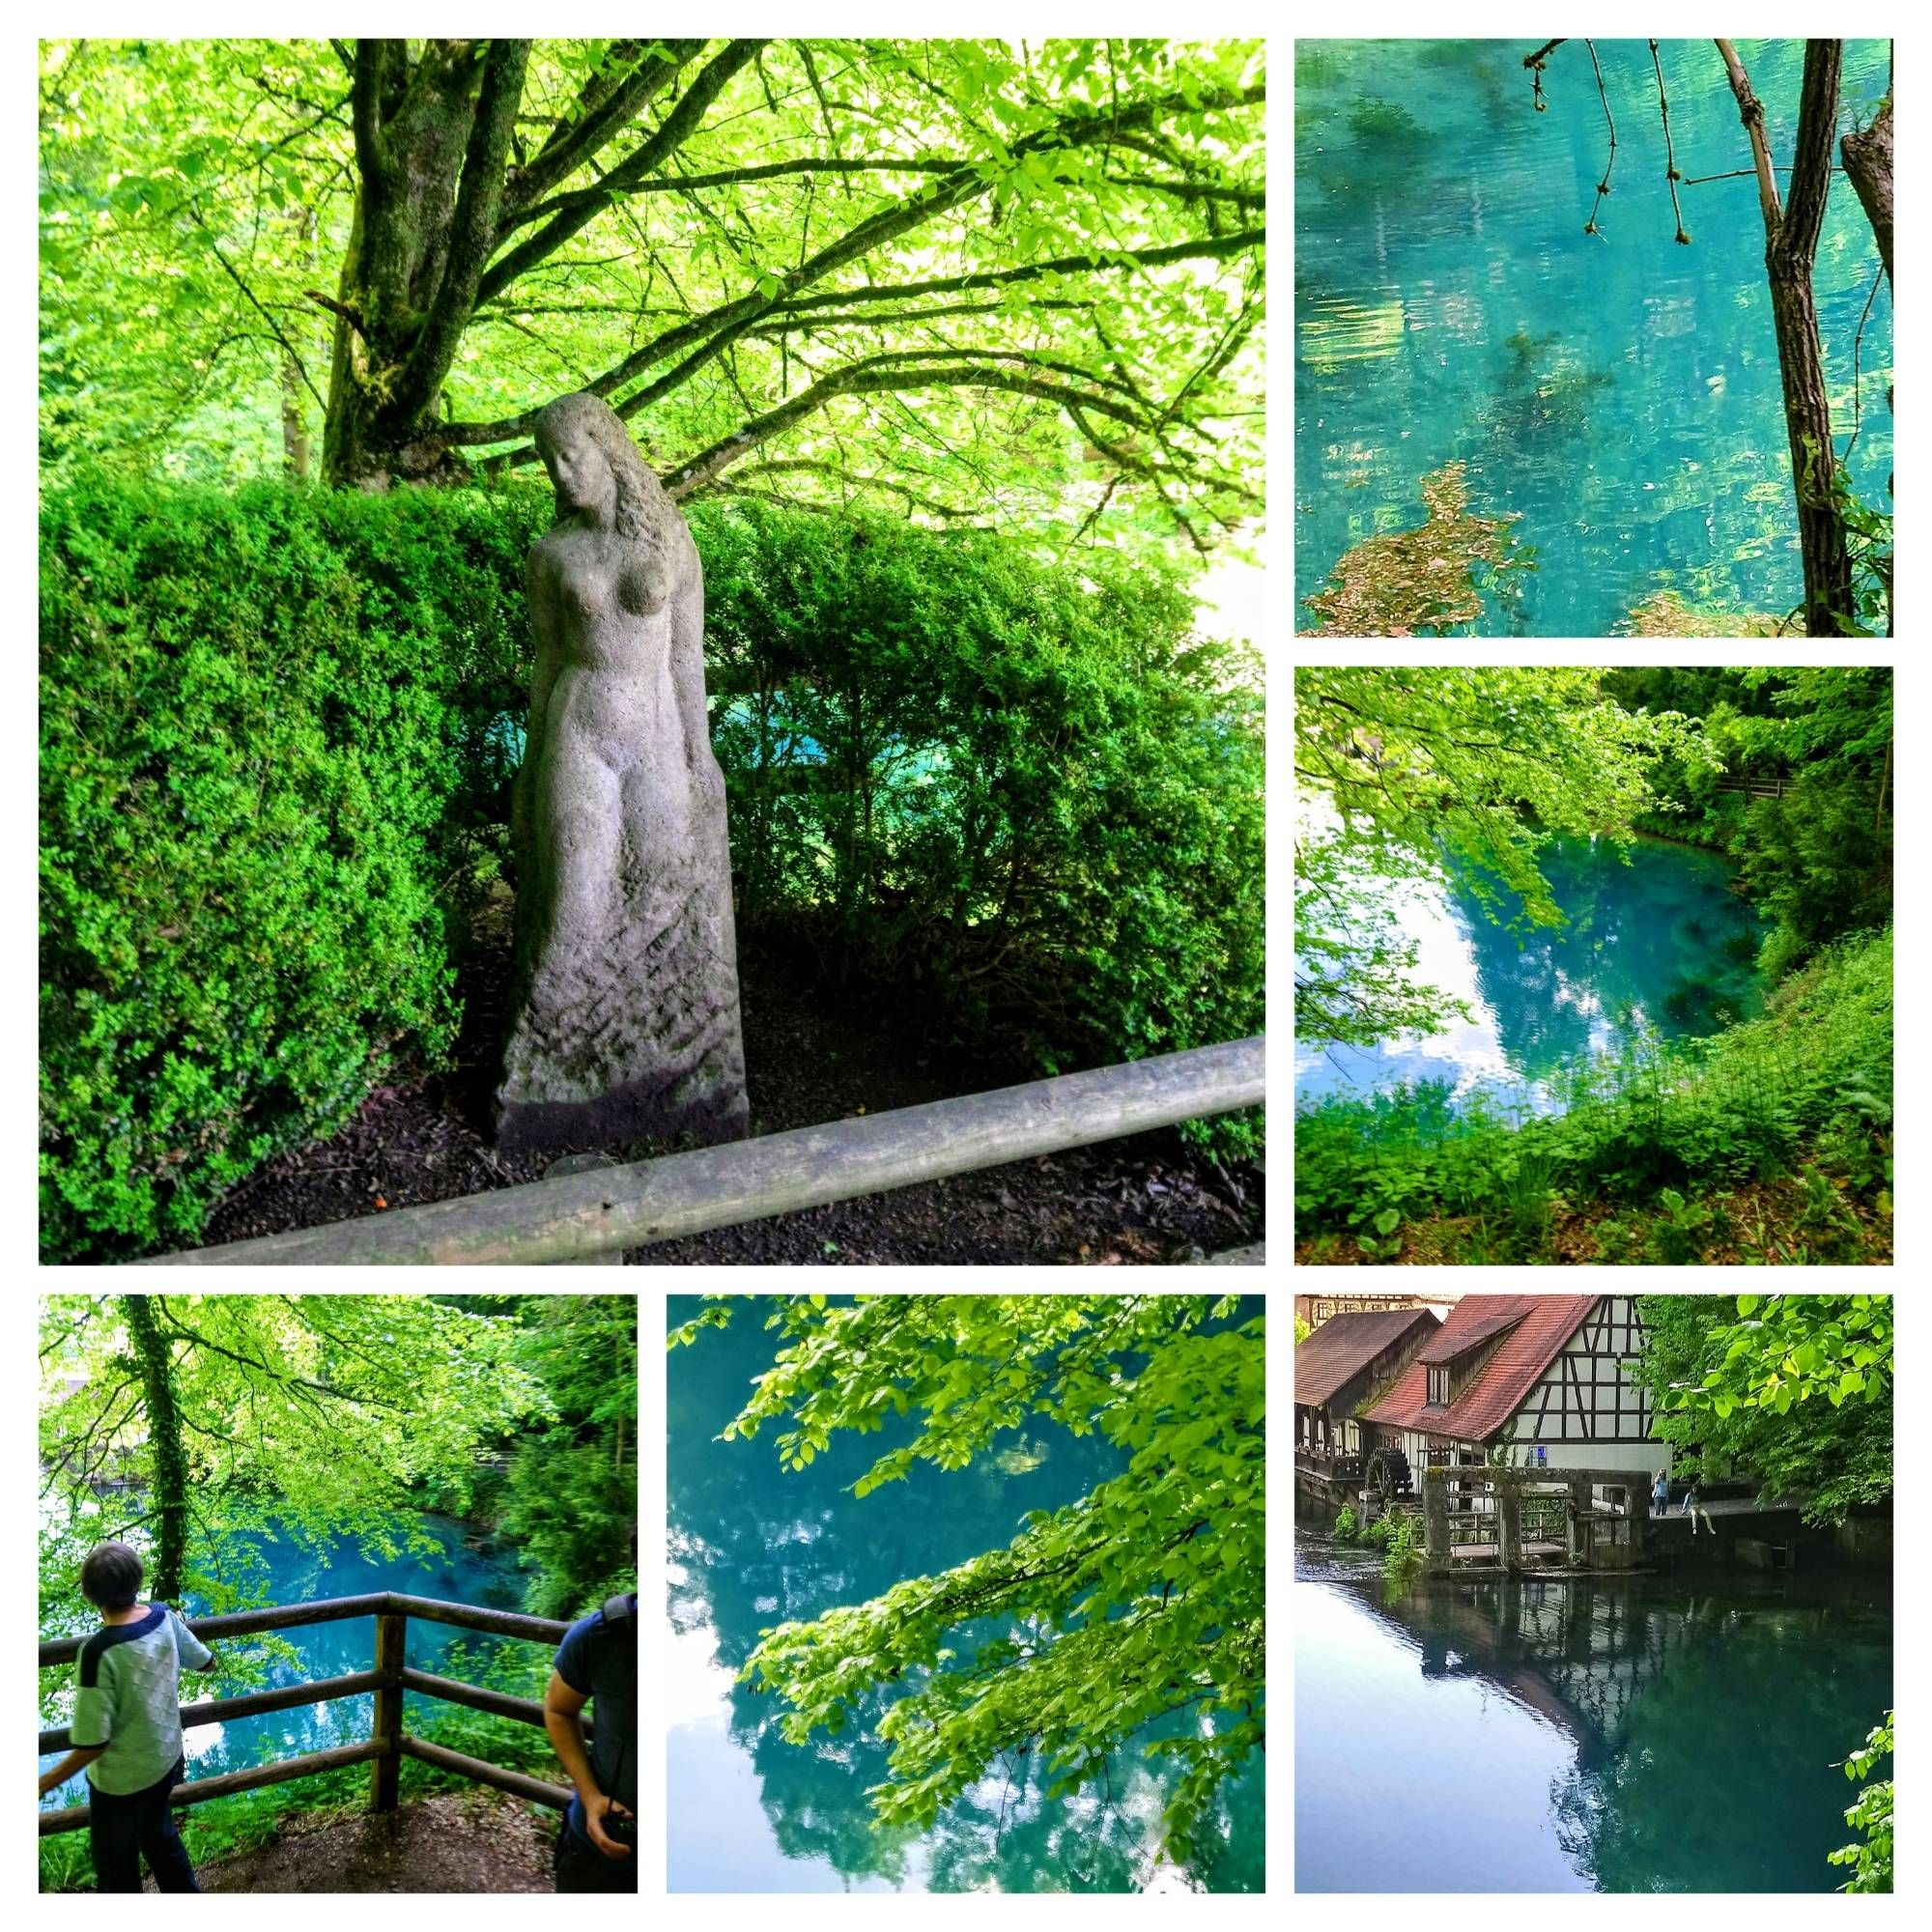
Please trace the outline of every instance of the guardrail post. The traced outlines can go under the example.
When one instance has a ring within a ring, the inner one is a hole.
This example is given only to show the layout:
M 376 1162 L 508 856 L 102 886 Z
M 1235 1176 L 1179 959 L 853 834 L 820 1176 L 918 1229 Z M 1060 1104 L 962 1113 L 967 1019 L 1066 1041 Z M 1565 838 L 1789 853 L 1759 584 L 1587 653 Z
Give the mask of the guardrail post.
M 372 1739 L 384 1745 L 383 1754 L 372 1760 L 370 1808 L 374 1812 L 391 1812 L 397 1807 L 404 1695 L 402 1677 L 406 1655 L 407 1615 L 384 1611 L 377 1616 L 374 1667 L 381 1681 L 375 1694 Z

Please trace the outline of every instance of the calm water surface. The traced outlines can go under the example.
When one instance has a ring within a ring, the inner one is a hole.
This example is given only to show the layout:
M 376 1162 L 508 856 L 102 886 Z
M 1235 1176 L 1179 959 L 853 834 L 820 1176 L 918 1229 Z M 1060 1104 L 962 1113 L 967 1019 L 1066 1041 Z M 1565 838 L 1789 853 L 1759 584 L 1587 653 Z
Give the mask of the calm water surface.
M 1837 1767 L 1892 1701 L 1890 1589 L 1884 1573 L 1851 1572 L 1692 1581 L 1642 1577 L 1621 1584 L 1548 1580 L 1425 1585 L 1392 1598 L 1365 1551 L 1298 1524 L 1295 1595 L 1296 1889 L 1303 1891 L 1833 1891 L 1844 1876 L 1825 1856 L 1853 1836 L 1842 1819 L 1854 1790 Z
M 384 1589 L 496 1608 L 522 1609 L 521 1576 L 513 1560 L 481 1556 L 464 1546 L 462 1526 L 443 1519 L 420 1516 L 412 1522 L 434 1537 L 439 1547 L 434 1554 L 404 1553 L 389 1561 L 365 1557 L 351 1541 L 336 1542 L 320 1558 L 285 1542 L 251 1536 L 231 1553 L 241 1571 L 263 1584 L 265 1602 L 289 1603 L 365 1594 Z M 262 1762 L 365 1741 L 372 1735 L 373 1694 L 188 1729 L 184 1733 L 187 1777 L 211 1776 Z M 273 1663 L 259 1689 L 268 1690 L 371 1669 L 374 1661 L 375 1618 L 366 1616 L 275 1633 L 294 1648 L 298 1662 Z M 440 1674 L 477 1679 L 482 1662 L 503 1640 L 412 1618 L 407 1626 L 409 1665 Z M 458 1708 L 410 1692 L 404 1698 L 407 1719 L 446 1713 Z M 43 1809 L 86 1801 L 84 1781 L 75 1778 L 42 1802 Z M 193 1703 L 214 1694 L 201 1678 L 184 1675 L 183 1700 Z M 43 1772 L 60 1760 L 57 1754 L 41 1759 Z M 203 1607 L 188 1600 L 190 1616 Z
M 1398 1036 L 1369 1048 L 1295 1046 L 1296 1098 L 1364 1094 L 1405 1081 L 1448 1081 L 1460 1095 L 1477 1089 L 1517 1099 L 1530 1112 L 1553 1109 L 1552 1076 L 1587 1056 L 1611 1050 L 1650 1029 L 1667 1037 L 1709 1035 L 1757 1010 L 1762 999 L 1753 962 L 1764 926 L 1751 907 L 1728 889 L 1733 867 L 1718 854 L 1660 839 L 1639 838 L 1625 861 L 1610 841 L 1560 838 L 1541 849 L 1538 862 L 1568 923 L 1560 928 L 1531 927 L 1519 934 L 1486 917 L 1465 883 L 1414 892 L 1405 903 L 1402 923 L 1421 947 L 1415 978 L 1468 1000 L 1476 1018 L 1425 1037 Z
M 1295 46 L 1296 597 L 1319 592 L 1345 550 L 1374 534 L 1420 523 L 1419 479 L 1451 461 L 1465 461 L 1473 514 L 1520 514 L 1514 532 L 1541 552 L 1516 612 L 1492 605 L 1476 628 L 1482 635 L 1603 636 L 1637 603 L 1668 586 L 1698 606 L 1783 613 L 1803 595 L 1791 476 L 1754 181 L 1747 176 L 1679 187 L 1691 246 L 1676 244 L 1654 73 L 1644 41 L 1597 41 L 1619 145 L 1597 237 L 1583 233 L 1607 148 L 1602 108 L 1585 46 L 1574 40 L 1552 55 L 1545 79 L 1548 111 L 1536 113 L 1521 58 L 1535 41 L 1302 42 Z M 1869 228 L 1849 183 L 1835 176 L 1818 254 L 1817 301 L 1840 454 L 1853 430 L 1853 342 L 1879 263 Z M 1677 165 L 1686 178 L 1751 167 L 1748 144 L 1713 43 L 1661 42 Z M 1879 288 L 1861 348 L 1863 424 L 1850 467 L 1860 496 L 1889 508 L 1891 315 L 1889 286 Z M 1766 115 L 1775 155 L 1789 159 L 1800 94 L 1804 44 L 1793 40 L 1738 43 Z M 1844 53 L 1840 131 L 1867 119 L 1888 86 L 1886 43 L 1854 40 Z
M 668 1888 L 675 1891 L 1119 1891 L 1178 1886 L 1168 1867 L 1151 1866 L 1163 1785 L 1127 1752 L 1116 1759 L 1109 1795 L 1092 1787 L 1047 1804 L 1038 1785 L 990 1776 L 921 1832 L 877 1833 L 865 1789 L 886 1778 L 887 1750 L 873 1731 L 885 1700 L 867 1699 L 857 1727 L 800 1748 L 781 1739 L 777 1702 L 732 1681 L 764 1628 L 867 1599 L 906 1577 L 927 1574 L 1009 1542 L 1026 1511 L 1067 1504 L 1122 1464 L 1110 1445 L 1036 1423 L 996 1456 L 946 1474 L 926 1464 L 860 1503 L 848 1489 L 875 1459 L 910 1432 L 838 1438 L 804 1472 L 780 1471 L 768 1428 L 752 1443 L 714 1440 L 744 1402 L 750 1379 L 769 1366 L 778 1337 L 747 1307 L 724 1332 L 709 1332 L 670 1361 L 668 1462 L 672 1627 L 679 1662 L 668 1687 Z M 1189 1885 L 1221 1891 L 1264 1889 L 1264 1770 L 1258 1754 L 1220 1803 L 1218 1849 L 1188 1873 Z M 696 1297 L 670 1297 L 669 1325 L 690 1320 L 705 1305 Z

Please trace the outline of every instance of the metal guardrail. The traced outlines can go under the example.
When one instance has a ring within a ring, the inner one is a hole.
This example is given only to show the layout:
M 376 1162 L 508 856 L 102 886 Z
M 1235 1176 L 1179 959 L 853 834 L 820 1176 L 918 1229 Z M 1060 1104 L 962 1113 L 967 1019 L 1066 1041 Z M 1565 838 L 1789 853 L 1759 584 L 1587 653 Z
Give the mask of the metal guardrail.
M 392 1592 L 381 1592 L 190 1620 L 188 1630 L 207 1640 L 374 1614 L 377 1624 L 373 1670 L 180 1708 L 184 1728 L 375 1692 L 372 1739 L 181 1784 L 170 1795 L 171 1806 L 183 1807 L 361 1762 L 372 1763 L 370 1810 L 390 1811 L 396 1807 L 400 1759 L 410 1756 L 555 1809 L 568 1808 L 571 1790 L 408 1736 L 403 1729 L 403 1696 L 407 1690 L 543 1727 L 542 1704 L 406 1667 L 407 1622 L 411 1617 L 451 1624 L 492 1634 L 554 1645 L 570 1628 L 566 1623 Z M 42 1837 L 87 1829 L 92 1806 L 81 1804 L 40 1813 L 39 1832 Z M 43 1667 L 74 1661 L 84 1636 L 41 1642 L 38 1661 Z M 61 1726 L 39 1733 L 42 1755 L 70 1747 L 70 1731 Z
M 139 1265 L 545 1264 L 570 1262 L 1029 1158 L 1260 1104 L 1264 1098 L 1264 1037 L 1249 1038 L 644 1161 L 595 1170 L 313 1228 L 149 1259 Z

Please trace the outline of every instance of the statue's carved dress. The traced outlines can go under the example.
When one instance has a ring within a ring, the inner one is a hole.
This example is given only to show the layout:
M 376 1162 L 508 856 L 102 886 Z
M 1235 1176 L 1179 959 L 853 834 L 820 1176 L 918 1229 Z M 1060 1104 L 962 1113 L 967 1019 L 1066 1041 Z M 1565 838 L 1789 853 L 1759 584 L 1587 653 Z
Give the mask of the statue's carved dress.
M 591 1145 L 689 1132 L 708 1141 L 743 1135 L 748 1123 L 723 775 L 710 747 L 702 667 L 703 601 L 700 560 L 684 521 L 607 404 L 585 395 L 554 402 L 538 418 L 538 442 L 556 489 L 560 520 L 530 553 L 526 581 L 537 646 L 526 755 L 513 791 L 512 827 L 518 884 L 516 975 L 497 1112 L 497 1144 L 515 1150 Z

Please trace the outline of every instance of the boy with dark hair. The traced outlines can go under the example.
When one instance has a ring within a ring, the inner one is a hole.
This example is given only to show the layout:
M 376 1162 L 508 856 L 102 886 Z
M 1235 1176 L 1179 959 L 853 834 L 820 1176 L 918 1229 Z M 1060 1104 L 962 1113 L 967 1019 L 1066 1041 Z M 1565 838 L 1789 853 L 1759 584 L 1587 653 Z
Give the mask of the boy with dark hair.
M 199 1888 L 175 1825 L 168 1797 L 184 1772 L 179 1689 L 180 1668 L 210 1672 L 215 1660 L 170 1606 L 137 1602 L 144 1570 L 138 1553 L 126 1543 L 107 1541 L 91 1551 L 80 1570 L 80 1591 L 102 1614 L 103 1627 L 85 1641 L 79 1654 L 70 1755 L 39 1778 L 43 1795 L 85 1767 L 91 1787 L 90 1842 L 99 1891 L 139 1892 L 143 1854 L 162 1892 L 197 1892 Z
M 558 1892 L 634 1892 L 639 1889 L 635 1856 L 637 1791 L 637 1592 L 611 1597 L 598 1611 L 571 1625 L 558 1649 L 544 1702 L 546 1731 L 577 1792 L 559 1833 L 554 1855 L 555 1888 Z M 578 1720 L 585 1702 L 594 1702 L 594 1744 L 586 1750 Z M 636 1532 L 633 1528 L 632 1556 L 635 1568 Z

